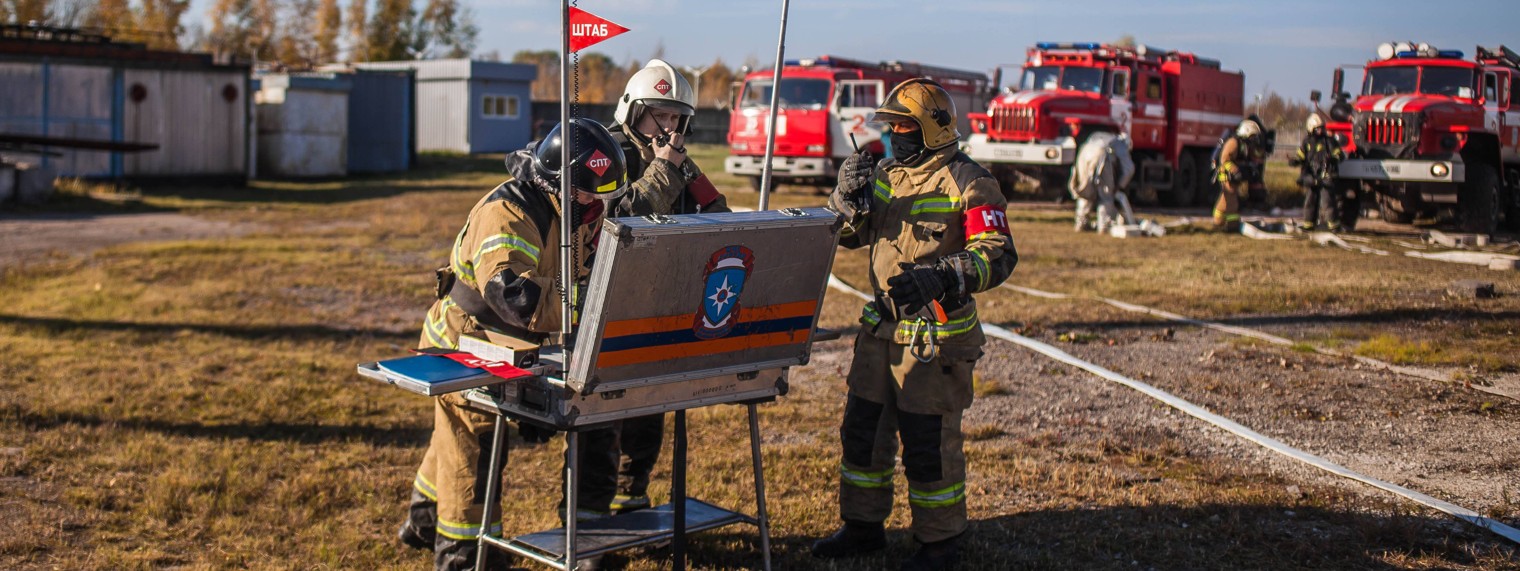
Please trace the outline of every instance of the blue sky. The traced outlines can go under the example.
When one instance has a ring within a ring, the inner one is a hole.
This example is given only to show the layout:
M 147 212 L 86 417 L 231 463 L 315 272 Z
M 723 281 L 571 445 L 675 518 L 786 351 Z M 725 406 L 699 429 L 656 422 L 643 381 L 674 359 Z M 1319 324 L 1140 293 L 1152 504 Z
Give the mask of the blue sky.
M 1470 58 L 1475 45 L 1507 43 L 1520 51 L 1520 0 L 1489 0 L 1438 2 L 1399 0 L 1159 0 L 1028 1 L 1024 0 L 795 0 L 791 2 L 786 51 L 788 59 L 828 54 L 872 60 L 897 59 L 980 71 L 1022 62 L 1025 48 L 1037 41 L 1112 41 L 1127 33 L 1155 47 L 1188 51 L 1220 60 L 1226 68 L 1244 70 L 1248 95 L 1271 89 L 1294 99 L 1306 99 L 1310 88 L 1327 91 L 1335 65 L 1365 63 L 1380 42 L 1399 40 L 1425 41 L 1443 49 L 1460 49 Z M 650 58 L 661 45 L 672 64 L 701 66 L 720 56 L 734 68 L 750 57 L 766 65 L 775 57 L 781 0 L 581 0 L 578 6 L 633 30 L 592 48 L 621 61 Z M 552 0 L 461 0 L 476 12 L 481 52 L 498 51 L 504 58 L 521 49 L 558 49 L 559 2 Z M 196 0 L 192 14 L 204 14 L 211 0 Z

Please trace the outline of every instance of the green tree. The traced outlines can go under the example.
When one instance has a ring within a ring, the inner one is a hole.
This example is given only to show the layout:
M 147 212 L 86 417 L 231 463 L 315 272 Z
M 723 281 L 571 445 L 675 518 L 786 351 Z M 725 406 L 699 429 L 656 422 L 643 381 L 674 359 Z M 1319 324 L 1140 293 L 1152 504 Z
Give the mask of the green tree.
M 466 7 L 460 6 L 457 0 L 429 0 L 416 25 L 416 34 L 414 50 L 419 57 L 436 57 L 461 58 L 470 56 L 476 45 L 479 28 L 475 25 L 473 12 Z
M 368 61 L 380 61 L 412 59 L 414 55 L 415 37 L 414 22 L 417 14 L 409 0 L 378 0 L 377 9 L 369 22 L 366 37 Z

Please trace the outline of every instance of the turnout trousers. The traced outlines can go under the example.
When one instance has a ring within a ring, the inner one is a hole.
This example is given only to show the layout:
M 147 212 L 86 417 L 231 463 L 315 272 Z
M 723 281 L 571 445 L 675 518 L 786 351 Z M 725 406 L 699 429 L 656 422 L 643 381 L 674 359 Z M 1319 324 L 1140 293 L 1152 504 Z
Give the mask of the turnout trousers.
M 1334 231 L 1340 229 L 1340 197 L 1333 186 L 1321 184 L 1301 185 L 1305 195 L 1301 228 L 1313 230 L 1322 215 L 1328 229 Z
M 907 482 L 913 534 L 921 542 L 936 542 L 956 537 L 967 529 L 964 440 L 961 428 L 962 414 L 972 401 L 972 371 L 982 349 L 975 345 L 941 345 L 939 354 L 927 363 L 918 361 L 907 346 L 876 338 L 865 329 L 857 336 L 854 356 L 847 382 L 849 393 L 841 429 L 842 450 L 840 498 L 840 516 L 847 521 L 884 522 L 892 511 L 895 463 L 900 448 Z
M 1216 227 L 1221 227 L 1234 231 L 1238 231 L 1240 226 L 1240 197 L 1248 192 L 1249 182 L 1243 181 L 1232 183 L 1221 179 L 1219 196 L 1213 211 L 1213 220 Z

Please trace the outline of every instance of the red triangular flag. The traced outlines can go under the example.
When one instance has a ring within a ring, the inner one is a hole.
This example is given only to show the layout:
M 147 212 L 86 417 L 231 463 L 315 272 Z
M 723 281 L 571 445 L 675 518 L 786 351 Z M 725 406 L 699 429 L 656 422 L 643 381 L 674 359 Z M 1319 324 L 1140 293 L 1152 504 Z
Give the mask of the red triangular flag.
M 569 42 L 570 52 L 577 52 L 584 48 L 594 45 L 602 41 L 629 31 L 629 29 L 585 11 L 575 7 L 571 7 L 569 17 L 570 33 Z

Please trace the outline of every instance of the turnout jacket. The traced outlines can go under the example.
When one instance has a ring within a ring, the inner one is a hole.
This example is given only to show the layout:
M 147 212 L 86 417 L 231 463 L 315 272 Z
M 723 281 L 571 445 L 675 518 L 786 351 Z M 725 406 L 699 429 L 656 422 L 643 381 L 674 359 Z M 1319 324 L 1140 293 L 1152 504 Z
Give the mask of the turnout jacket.
M 950 284 L 942 301 L 949 319 L 932 327 L 937 344 L 979 346 L 985 342 L 972 295 L 1002 284 L 1017 264 L 1017 253 L 1006 221 L 1006 203 L 998 184 L 988 171 L 952 146 L 939 151 L 912 168 L 889 158 L 878 163 L 869 193 L 870 212 L 863 214 L 846 203 L 847 199 L 838 190 L 830 197 L 833 209 L 852 214 L 842 230 L 840 244 L 847 248 L 870 247 L 870 281 L 876 300 L 866 303 L 861 321 L 876 337 L 899 344 L 912 344 L 915 334 L 922 336 L 928 329 L 913 319 L 899 320 L 887 297 L 887 280 L 904 272 L 899 263 L 934 265 L 944 258 L 957 276 L 958 284 Z
M 1317 135 L 1311 133 L 1305 137 L 1290 163 L 1301 168 L 1300 184 L 1308 186 L 1328 185 L 1333 183 L 1338 174 L 1338 163 L 1344 159 L 1344 152 L 1333 136 L 1328 133 Z
M 558 333 L 561 323 L 559 275 L 560 269 L 560 198 L 532 182 L 532 155 L 523 150 L 508 155 L 506 162 L 511 177 L 476 203 L 450 249 L 449 268 L 458 287 L 467 287 L 486 300 L 498 318 L 511 327 L 538 334 Z M 434 347 L 457 348 L 458 335 L 486 327 L 481 318 L 467 312 L 446 288 L 440 288 L 440 297 L 429 310 L 424 325 L 423 340 Z M 603 215 L 600 200 L 585 208 L 574 232 L 577 282 L 589 276 L 594 234 Z
M 611 130 L 613 138 L 620 144 L 625 156 L 628 180 L 632 181 L 628 192 L 617 200 L 610 215 L 615 217 L 642 216 L 652 214 L 690 214 L 702 212 L 730 212 L 725 200 L 689 156 L 680 167 L 664 159 L 655 156 L 653 146 L 634 135 L 629 126 L 615 125 Z

